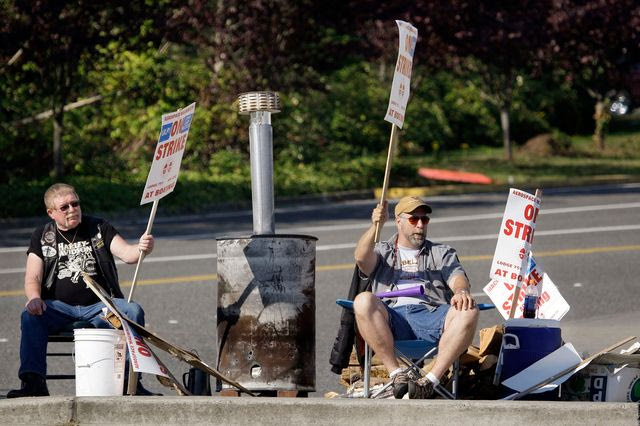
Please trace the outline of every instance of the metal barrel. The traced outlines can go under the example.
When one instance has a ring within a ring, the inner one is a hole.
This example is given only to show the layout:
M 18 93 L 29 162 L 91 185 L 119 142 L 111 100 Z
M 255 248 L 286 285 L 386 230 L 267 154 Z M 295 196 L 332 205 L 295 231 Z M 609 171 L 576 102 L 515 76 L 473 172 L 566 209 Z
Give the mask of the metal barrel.
M 217 330 L 218 355 L 217 367 L 220 372 L 251 390 L 260 391 L 284 390 L 309 392 L 315 390 L 315 263 L 316 237 L 300 235 L 256 235 L 246 238 L 217 238 L 217 263 L 218 285 Z

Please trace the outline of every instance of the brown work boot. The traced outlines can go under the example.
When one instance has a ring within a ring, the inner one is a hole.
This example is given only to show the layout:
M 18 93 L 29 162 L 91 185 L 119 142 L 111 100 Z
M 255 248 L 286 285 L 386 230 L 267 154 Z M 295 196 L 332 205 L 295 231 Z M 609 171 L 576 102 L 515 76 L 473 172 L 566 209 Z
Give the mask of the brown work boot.
M 409 399 L 429 399 L 434 397 L 434 385 L 427 377 L 423 377 L 416 381 L 410 381 L 408 385 L 408 389 Z
M 23 373 L 21 388 L 12 390 L 7 393 L 6 398 L 34 397 L 43 396 L 49 396 L 49 394 L 45 378 L 35 373 Z

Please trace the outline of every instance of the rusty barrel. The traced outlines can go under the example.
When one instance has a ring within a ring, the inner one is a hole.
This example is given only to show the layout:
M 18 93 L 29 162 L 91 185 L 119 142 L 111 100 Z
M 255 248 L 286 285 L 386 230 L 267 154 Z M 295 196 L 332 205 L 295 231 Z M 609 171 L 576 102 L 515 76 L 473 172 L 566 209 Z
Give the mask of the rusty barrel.
M 217 265 L 218 287 L 217 330 L 218 355 L 217 367 L 220 372 L 251 390 L 262 391 L 315 391 L 315 253 L 316 237 L 300 235 L 256 235 L 245 238 L 222 237 L 217 239 Z

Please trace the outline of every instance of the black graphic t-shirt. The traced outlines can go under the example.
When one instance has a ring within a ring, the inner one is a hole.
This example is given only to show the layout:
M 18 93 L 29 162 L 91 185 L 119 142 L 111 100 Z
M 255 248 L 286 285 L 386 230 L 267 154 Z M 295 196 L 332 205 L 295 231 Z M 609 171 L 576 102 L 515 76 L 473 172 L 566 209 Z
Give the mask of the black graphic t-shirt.
M 82 222 L 77 228 L 67 231 L 56 230 L 56 250 L 51 250 L 47 246 L 44 255 L 41 240 L 44 226 L 37 228 L 32 235 L 30 246 L 27 253 L 33 253 L 44 260 L 44 256 L 58 256 L 58 263 L 55 273 L 55 279 L 48 296 L 74 306 L 87 306 L 99 301 L 98 297 L 88 288 L 82 279 L 81 273 L 86 272 L 105 289 L 105 280 L 98 266 L 91 246 L 89 228 Z M 117 232 L 113 226 L 105 221 L 101 226 L 103 241 L 108 248 Z

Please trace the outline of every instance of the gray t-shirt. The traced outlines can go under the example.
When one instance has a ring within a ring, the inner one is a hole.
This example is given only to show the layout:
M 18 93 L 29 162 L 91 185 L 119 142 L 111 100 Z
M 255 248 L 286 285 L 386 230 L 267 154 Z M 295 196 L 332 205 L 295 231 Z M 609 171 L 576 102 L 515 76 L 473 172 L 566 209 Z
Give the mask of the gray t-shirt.
M 418 253 L 417 271 L 412 278 L 417 282 L 421 282 L 425 290 L 424 295 L 420 297 L 421 301 L 416 298 L 416 302 L 427 305 L 431 310 L 435 310 L 438 305 L 449 304 L 453 293 L 448 283 L 455 275 L 467 275 L 460 263 L 455 249 L 445 244 L 438 243 L 425 240 Z M 396 244 L 398 235 L 394 235 L 390 240 L 376 244 L 375 251 L 378 257 L 376 268 L 372 275 L 373 279 L 372 288 L 375 293 L 388 291 L 396 288 L 397 283 L 405 277 L 402 270 Z M 388 299 L 391 305 L 395 305 L 396 299 Z

